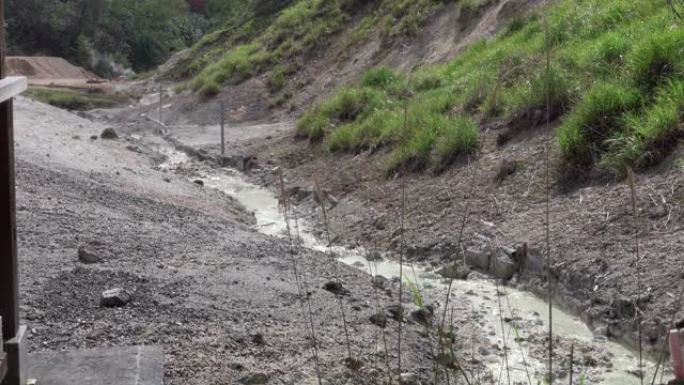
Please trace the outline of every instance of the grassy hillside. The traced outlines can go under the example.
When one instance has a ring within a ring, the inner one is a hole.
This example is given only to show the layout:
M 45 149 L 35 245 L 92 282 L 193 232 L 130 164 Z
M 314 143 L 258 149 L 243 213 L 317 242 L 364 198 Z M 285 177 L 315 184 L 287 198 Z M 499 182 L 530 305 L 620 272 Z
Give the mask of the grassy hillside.
M 339 90 L 331 99 L 310 109 L 298 122 L 298 132 L 314 141 L 323 141 L 330 151 L 354 151 L 382 146 L 392 149 L 386 164 L 388 172 L 404 165 L 413 170 L 444 167 L 461 155 L 478 150 L 479 127 L 498 120 L 507 123 L 508 131 L 499 137 L 502 145 L 514 132 L 545 123 L 548 93 L 551 119 L 562 118 L 556 137 L 564 168 L 583 169 L 598 167 L 622 173 L 626 166 L 641 168 L 656 164 L 673 151 L 682 135 L 684 104 L 684 29 L 664 2 L 648 0 L 557 0 L 529 15 L 515 20 L 493 39 L 477 42 L 448 64 L 419 68 L 409 74 L 398 74 L 387 68 L 370 70 L 359 84 Z M 545 68 L 547 42 L 550 49 L 550 65 L 548 74 Z M 404 130 L 404 113 L 408 124 Z
M 379 1 L 357 0 L 296 0 L 282 10 L 257 14 L 247 9 L 237 17 L 231 19 L 221 28 L 207 35 L 193 47 L 190 55 L 180 63 L 175 74 L 176 78 L 192 78 L 192 88 L 206 96 L 217 94 L 226 84 L 235 83 L 273 69 L 272 85 L 277 89 L 283 80 L 283 76 L 297 71 L 300 62 L 307 54 L 326 47 L 330 36 L 344 30 L 349 30 L 344 45 L 345 50 L 350 51 L 363 42 L 375 31 L 386 44 L 402 36 L 410 36 L 418 33 L 427 19 L 448 3 L 461 3 L 464 7 L 477 8 L 491 0 L 385 0 Z

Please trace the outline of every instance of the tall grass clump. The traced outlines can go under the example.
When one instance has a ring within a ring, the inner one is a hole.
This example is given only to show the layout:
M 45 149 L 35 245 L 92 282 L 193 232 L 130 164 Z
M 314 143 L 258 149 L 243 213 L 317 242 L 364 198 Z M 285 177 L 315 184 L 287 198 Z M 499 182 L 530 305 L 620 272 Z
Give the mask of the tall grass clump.
M 619 173 L 623 173 L 629 166 L 647 167 L 658 163 L 671 153 L 677 145 L 679 139 L 684 136 L 684 81 L 672 81 L 665 87 L 660 89 L 655 103 L 644 110 L 630 115 L 625 118 L 625 130 L 610 142 L 611 151 L 602 161 L 602 165 Z
M 387 67 L 380 67 L 376 68 L 373 68 L 367 71 L 363 76 L 362 80 L 362 84 L 367 87 L 373 87 L 381 89 L 385 89 L 387 87 L 391 84 L 398 80 L 398 77 L 393 70 Z
M 680 29 L 674 30 L 666 30 L 655 32 L 648 36 L 634 48 L 629 57 L 630 63 L 630 69 L 633 75 L 635 84 L 641 88 L 644 92 L 650 93 L 654 91 L 657 86 L 666 83 L 668 79 L 675 78 L 684 78 L 684 30 Z
M 478 147 L 479 139 L 479 127 L 470 119 L 466 117 L 460 116 L 459 117 L 451 118 L 438 134 L 435 145 L 434 152 L 434 162 L 440 167 L 445 167 L 450 165 L 460 155 L 472 153 Z
M 559 130 L 558 138 L 562 155 L 565 161 L 573 165 L 586 167 L 592 165 L 595 158 L 599 157 L 608 147 L 608 142 L 616 132 L 620 131 L 624 126 L 623 113 L 633 110 L 639 106 L 640 96 L 637 90 L 622 85 L 611 83 L 599 83 L 589 90 L 583 99 L 576 107 Z

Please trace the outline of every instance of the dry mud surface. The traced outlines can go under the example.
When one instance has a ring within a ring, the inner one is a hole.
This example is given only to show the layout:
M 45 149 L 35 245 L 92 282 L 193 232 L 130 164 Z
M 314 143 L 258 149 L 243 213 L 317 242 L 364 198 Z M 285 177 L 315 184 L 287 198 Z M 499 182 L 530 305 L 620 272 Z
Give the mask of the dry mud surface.
M 30 351 L 41 351 L 141 344 L 162 346 L 166 356 L 166 384 L 230 384 L 250 374 L 265 373 L 271 383 L 315 383 L 309 338 L 293 276 L 288 242 L 260 234 L 252 228 L 255 219 L 235 201 L 213 189 L 202 188 L 181 174 L 166 173 L 155 167 L 163 160 L 140 140 L 121 138 L 115 140 L 91 139 L 107 126 L 20 97 L 16 103 L 16 137 L 18 230 L 22 319 L 29 327 Z M 333 265 L 325 254 L 301 249 L 297 256 L 306 291 L 310 296 L 323 377 L 330 383 L 345 383 L 356 377 L 345 367 L 346 347 L 336 297 L 321 287 L 333 277 Z M 353 355 L 363 362 L 359 377 L 367 384 L 384 375 L 374 354 L 381 330 L 368 321 L 377 308 L 369 276 L 341 264 L 337 268 L 349 293 L 343 297 Z M 404 370 L 427 376 L 431 364 L 420 326 L 412 322 L 404 325 Z M 100 293 L 111 288 L 122 288 L 130 293 L 133 301 L 122 308 L 100 307 Z M 86 246 L 102 259 L 98 264 L 79 263 L 77 249 Z M 387 330 L 390 347 L 396 343 L 396 322 L 389 319 Z M 388 305 L 392 298 L 381 291 L 378 298 L 380 306 Z

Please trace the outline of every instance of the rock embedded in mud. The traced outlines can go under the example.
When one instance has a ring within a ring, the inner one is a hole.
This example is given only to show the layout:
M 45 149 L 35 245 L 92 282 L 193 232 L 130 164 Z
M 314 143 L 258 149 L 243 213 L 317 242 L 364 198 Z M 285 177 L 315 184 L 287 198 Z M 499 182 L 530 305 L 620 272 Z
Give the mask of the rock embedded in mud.
M 112 140 L 118 138 L 118 134 L 117 133 L 113 128 L 109 127 L 103 130 L 99 138 Z
M 244 384 L 245 385 L 262 385 L 267 383 L 269 379 L 269 378 L 266 374 L 258 372 L 254 373 L 251 373 L 244 377 L 240 379 L 240 383 Z
M 509 253 L 509 250 L 513 250 L 506 248 L 499 248 L 495 256 L 491 259 L 489 271 L 497 278 L 505 280 L 509 280 L 518 270 L 518 265 L 512 257 L 512 253 Z
M 378 313 L 371 315 L 370 320 L 371 323 L 381 328 L 385 328 L 387 324 L 387 318 L 384 312 L 378 312 Z
M 381 254 L 377 251 L 373 251 L 365 255 L 365 259 L 371 262 L 380 262 L 384 260 L 384 259 Z
M 399 307 L 401 306 L 397 305 L 391 305 L 386 308 L 386 309 L 394 320 L 398 321 L 403 318 L 403 312 L 405 310 Z
M 491 257 L 491 253 L 489 249 L 483 246 L 484 247 L 473 247 L 466 249 L 465 254 L 465 260 L 468 265 L 478 269 L 486 271 L 489 269 Z
M 336 281 L 328 281 L 325 285 L 324 283 L 323 289 L 332 293 L 336 295 L 345 295 L 349 293 L 349 290 L 345 288 L 344 287 L 340 282 Z
M 433 309 L 427 305 L 426 307 L 422 307 L 411 312 L 411 318 L 418 323 L 424 325 L 428 325 L 433 316 Z
M 122 307 L 128 304 L 131 300 L 131 297 L 124 289 L 118 288 L 103 291 L 100 300 L 100 305 L 104 307 Z
M 418 385 L 419 383 L 418 376 L 414 373 L 401 373 L 400 376 L 400 384 L 403 385 Z
M 381 290 L 386 288 L 389 282 L 388 279 L 381 275 L 376 275 L 371 278 L 371 281 L 374 287 Z
M 471 271 L 460 263 L 455 263 L 445 266 L 436 272 L 444 278 L 453 279 L 460 279 L 462 280 L 467 279 Z
M 85 264 L 93 264 L 98 263 L 102 261 L 102 259 L 96 250 L 92 248 L 86 246 L 82 246 L 78 248 L 78 261 Z

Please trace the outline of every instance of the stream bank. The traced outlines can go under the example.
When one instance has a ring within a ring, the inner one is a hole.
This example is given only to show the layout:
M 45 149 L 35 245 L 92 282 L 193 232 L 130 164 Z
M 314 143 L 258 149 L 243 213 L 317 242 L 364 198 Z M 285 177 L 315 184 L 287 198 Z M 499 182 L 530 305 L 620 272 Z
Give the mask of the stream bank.
M 509 375 L 514 383 L 527 383 L 528 375 L 537 380 L 545 374 L 545 352 L 546 324 L 543 314 L 547 313 L 547 304 L 534 295 L 510 287 L 500 286 L 487 276 L 474 272 L 468 280 L 456 280 L 452 294 L 456 305 L 449 310 L 466 316 L 457 321 L 463 324 L 471 323 L 477 325 L 477 331 L 488 343 L 478 349 L 479 357 L 498 381 Z M 610 385 L 624 384 L 639 380 L 635 375 L 638 361 L 633 352 L 602 336 L 593 334 L 581 319 L 556 308 L 554 312 L 554 328 L 557 347 L 556 358 L 559 380 L 567 378 L 569 365 L 568 358 L 570 346 L 574 346 L 576 355 L 573 361 L 575 379 L 584 378 L 591 383 Z M 284 237 L 286 227 L 275 196 L 271 192 L 248 181 L 260 179 L 254 174 L 274 174 L 273 170 L 255 168 L 250 178 L 212 163 L 211 156 L 198 153 L 197 149 L 191 149 L 190 153 L 205 165 L 188 177 L 201 179 L 205 186 L 222 191 L 243 204 L 256 218 L 256 229 L 267 234 Z M 348 248 L 336 246 L 329 249 L 320 239 L 322 234 L 310 225 L 313 221 L 300 223 L 304 246 L 314 250 L 334 252 L 340 261 L 386 280 L 397 282 L 399 278 L 399 265 L 391 254 L 378 258 L 378 253 L 372 253 L 359 246 Z M 425 301 L 438 307 L 444 298 L 447 281 L 436 273 L 436 265 L 412 263 L 403 268 L 410 274 L 404 278 L 417 284 Z M 302 205 L 309 213 L 302 212 L 302 217 L 309 218 L 313 215 L 320 215 L 313 206 Z M 502 368 L 506 366 L 502 360 L 509 360 L 509 369 L 505 375 Z M 646 360 L 647 373 L 653 369 L 653 363 Z M 186 146 L 180 145 L 183 150 L 188 151 Z M 489 351 L 487 345 L 494 347 Z M 190 162 L 186 159 L 180 162 Z

